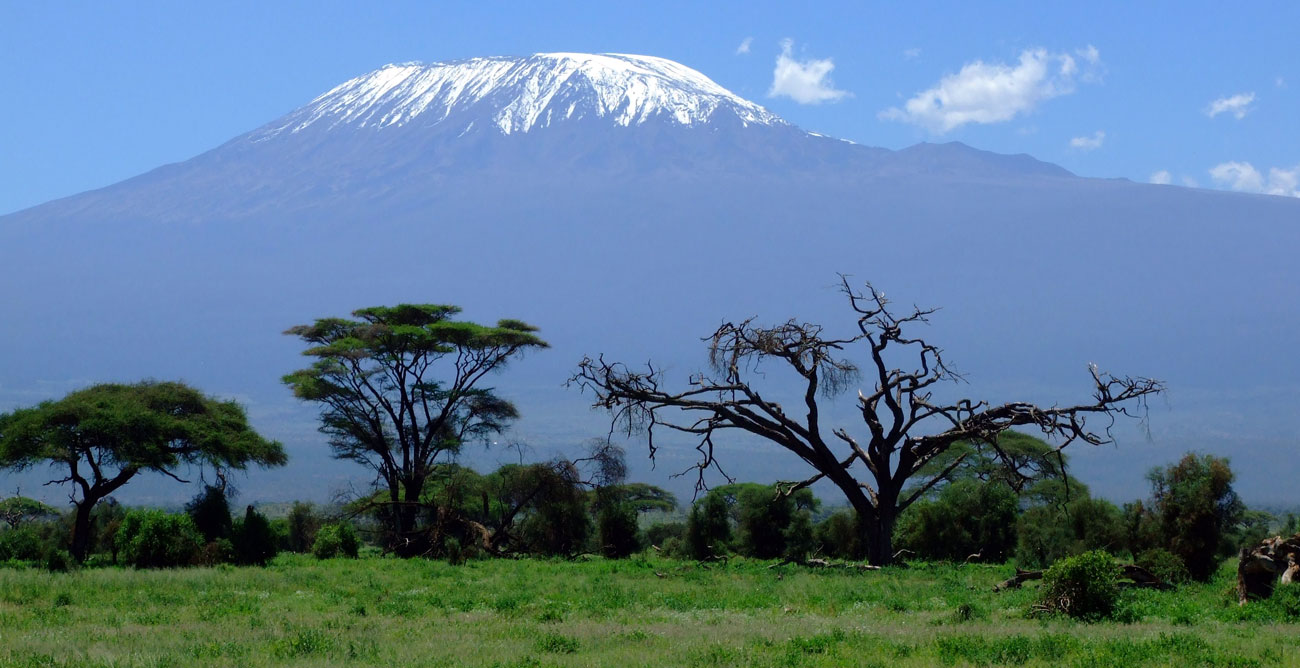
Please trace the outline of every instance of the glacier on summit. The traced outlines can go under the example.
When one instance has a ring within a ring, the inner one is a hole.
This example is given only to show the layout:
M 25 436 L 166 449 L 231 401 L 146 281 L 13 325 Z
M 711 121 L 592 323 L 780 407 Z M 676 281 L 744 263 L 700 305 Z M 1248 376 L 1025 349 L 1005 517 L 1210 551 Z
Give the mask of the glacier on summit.
M 488 109 L 493 125 L 503 134 L 525 133 L 560 120 L 594 117 L 607 118 L 619 126 L 639 125 L 658 117 L 685 127 L 709 122 L 725 112 L 745 125 L 785 126 L 789 124 L 759 105 L 735 95 L 696 70 L 663 58 L 622 54 L 541 53 L 526 57 L 488 57 L 448 62 L 391 64 L 343 83 L 252 137 L 255 142 L 321 125 L 329 129 L 342 125 L 378 128 L 421 122 L 431 125 L 453 120 L 459 115 L 479 116 L 478 108 Z M 474 129 L 471 119 L 463 132 Z

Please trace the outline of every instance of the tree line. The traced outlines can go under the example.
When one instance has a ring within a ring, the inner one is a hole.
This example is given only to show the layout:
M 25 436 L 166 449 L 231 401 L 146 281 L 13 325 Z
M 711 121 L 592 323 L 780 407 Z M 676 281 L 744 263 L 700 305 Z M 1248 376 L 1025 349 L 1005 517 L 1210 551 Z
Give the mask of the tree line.
M 705 473 L 712 469 L 732 483 L 714 454 L 715 439 L 744 431 L 790 453 L 814 472 L 806 479 L 779 483 L 766 492 L 730 483 L 706 492 L 688 513 L 677 545 L 695 557 L 730 544 L 723 526 L 736 529 L 753 555 L 769 556 L 812 550 L 816 535 L 840 535 L 840 544 L 822 548 L 887 565 L 909 550 L 933 557 L 1049 558 L 1057 548 L 1036 547 L 1033 517 L 1058 513 L 1040 524 L 1058 529 L 1069 512 L 1095 519 L 1097 509 L 1081 510 L 1087 489 L 1066 475 L 1063 449 L 1073 443 L 1108 444 L 1116 417 L 1143 417 L 1146 398 L 1165 389 L 1158 380 L 1108 375 L 1091 366 L 1092 399 L 1065 407 L 935 398 L 936 385 L 962 379 L 949 367 L 941 349 L 914 333 L 935 311 L 917 308 L 899 312 L 870 284 L 862 292 L 841 281 L 852 324 L 844 334 L 795 320 L 765 328 L 748 321 L 724 324 L 708 338 L 711 370 L 690 375 L 682 388 L 672 388 L 662 370 L 589 357 L 581 361 L 569 384 L 589 393 L 629 438 L 644 438 L 653 459 L 664 431 L 698 438 L 697 492 L 705 492 Z M 617 556 L 639 545 L 636 515 L 670 498 L 661 489 L 627 484 L 622 450 L 602 439 L 580 457 L 509 467 L 484 475 L 455 465 L 462 448 L 502 433 L 520 414 L 486 379 L 531 352 L 549 347 L 532 324 L 505 318 L 492 327 L 458 319 L 456 306 L 403 304 L 355 310 L 350 318 L 324 318 L 285 331 L 302 342 L 311 364 L 282 378 L 296 396 L 319 407 L 320 425 L 334 456 L 373 471 L 375 490 L 349 502 L 345 526 L 363 529 L 381 550 L 403 556 L 519 553 L 572 554 L 586 549 Z M 74 507 L 68 546 L 72 560 L 85 561 L 91 550 L 96 507 L 141 472 L 150 472 L 180 479 L 185 471 L 211 472 L 221 483 L 232 470 L 285 465 L 283 446 L 255 433 L 237 403 L 215 399 L 181 383 L 147 381 L 134 384 L 102 384 L 0 416 L 0 467 L 17 470 L 48 466 L 60 473 L 50 483 L 67 487 Z M 1158 495 L 1132 513 L 1142 535 L 1179 536 L 1182 523 L 1203 530 L 1205 519 L 1163 518 Z M 852 512 L 829 525 L 812 527 L 810 487 L 819 481 L 840 491 Z M 824 424 L 823 405 L 856 385 L 861 427 Z M 1036 428 L 1056 443 L 1025 448 L 1016 428 Z M 971 523 L 970 509 L 1014 511 Z M 747 521 L 748 514 L 775 513 L 792 521 Z M 231 555 L 240 553 L 233 533 L 206 541 L 228 540 Z M 788 409 L 770 397 L 802 397 Z M 1161 478 L 1160 489 L 1182 489 L 1171 478 Z M 251 508 L 241 526 L 258 523 Z M 1011 546 L 1007 532 L 1023 523 Z M 606 540 L 620 531 L 630 538 Z

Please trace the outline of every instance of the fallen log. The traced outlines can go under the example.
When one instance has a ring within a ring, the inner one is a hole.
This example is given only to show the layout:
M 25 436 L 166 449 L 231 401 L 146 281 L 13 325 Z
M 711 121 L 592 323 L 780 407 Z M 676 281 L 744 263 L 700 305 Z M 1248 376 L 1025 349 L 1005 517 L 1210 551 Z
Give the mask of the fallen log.
M 1044 571 L 1040 570 L 1034 571 L 1027 571 L 1017 568 L 1015 576 L 1004 581 L 994 586 L 993 591 L 997 592 L 1012 588 L 1019 588 L 1025 581 L 1042 579 Z
M 1239 553 L 1238 578 L 1237 588 L 1240 605 L 1245 605 L 1250 599 L 1261 599 L 1270 597 L 1276 586 L 1290 584 L 1300 579 L 1300 533 L 1287 538 L 1276 536 L 1265 539 L 1252 547 L 1242 547 Z

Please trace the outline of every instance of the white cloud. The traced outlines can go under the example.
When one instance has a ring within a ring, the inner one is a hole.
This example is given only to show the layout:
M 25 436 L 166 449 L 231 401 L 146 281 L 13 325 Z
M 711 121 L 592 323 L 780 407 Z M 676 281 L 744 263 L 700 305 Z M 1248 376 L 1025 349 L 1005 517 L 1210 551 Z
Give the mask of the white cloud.
M 1103 130 L 1099 130 L 1090 137 L 1085 136 L 1075 137 L 1070 140 L 1070 147 L 1086 151 L 1091 151 L 1101 147 L 1104 141 L 1106 134 Z
M 1220 164 L 1209 170 L 1212 179 L 1220 185 L 1236 191 L 1295 197 L 1300 197 L 1300 165 L 1290 169 L 1270 168 L 1266 177 L 1250 163 L 1230 161 Z
M 1199 187 L 1199 184 L 1197 180 L 1189 176 L 1182 176 L 1181 179 L 1182 182 L 1186 187 L 1195 188 Z
M 735 50 L 735 54 L 738 55 L 749 54 L 751 50 L 751 47 L 754 37 L 746 37 Z
M 914 48 L 909 48 L 903 51 L 903 55 L 905 59 L 910 60 L 918 59 L 922 52 L 921 48 Z
M 1275 88 L 1286 88 L 1286 80 L 1280 76 L 1275 79 Z
M 902 121 L 922 126 L 941 134 L 971 123 L 989 124 L 1008 121 L 1019 115 L 1029 113 L 1042 102 L 1074 91 L 1074 81 L 1080 67 L 1074 56 L 1064 53 L 1050 53 L 1043 49 L 1022 51 L 1017 65 L 976 61 L 964 65 L 958 73 L 945 76 L 933 87 L 919 93 L 905 103 L 902 108 L 890 108 L 879 113 L 881 119 Z M 1100 65 L 1100 55 L 1091 47 L 1081 55 L 1088 67 L 1084 77 Z
M 768 92 L 768 97 L 786 96 L 801 104 L 816 104 L 824 102 L 833 102 L 850 95 L 847 91 L 835 89 L 829 76 L 834 67 L 832 59 L 810 59 L 803 61 L 796 60 L 792 54 L 794 43 L 790 38 L 781 41 L 782 52 L 777 58 L 772 86 Z
M 1212 118 L 1222 113 L 1231 113 L 1238 120 L 1242 119 L 1252 110 L 1250 106 L 1256 97 L 1254 91 L 1217 99 L 1210 103 L 1204 112 Z
M 1095 65 L 1100 63 L 1100 54 L 1098 49 L 1094 46 L 1090 44 L 1084 48 L 1075 50 L 1075 54 L 1082 58 L 1089 63 Z
M 1169 171 L 1164 170 L 1153 172 L 1149 178 L 1149 182 L 1153 184 L 1167 185 L 1171 183 L 1172 177 Z

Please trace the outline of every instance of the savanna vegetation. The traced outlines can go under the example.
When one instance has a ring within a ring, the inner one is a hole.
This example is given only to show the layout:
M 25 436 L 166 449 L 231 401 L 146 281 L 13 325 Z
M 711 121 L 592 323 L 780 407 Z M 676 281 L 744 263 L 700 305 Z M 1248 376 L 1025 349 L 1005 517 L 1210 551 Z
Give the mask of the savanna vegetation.
M 69 489 L 70 509 L 16 495 L 0 500 L 0 664 L 25 666 L 296 665 L 1271 665 L 1300 664 L 1300 595 L 1293 543 L 1263 539 L 1297 531 L 1296 518 L 1247 509 L 1235 490 L 1229 460 L 1194 452 L 1149 473 L 1149 495 L 1122 505 L 1097 497 L 1069 473 L 1066 445 L 1110 442 L 1110 430 L 1089 428 L 1088 418 L 1140 417 L 1146 397 L 1164 390 L 1158 381 L 1093 373 L 1093 400 L 1064 408 L 932 399 L 933 385 L 953 378 L 938 348 L 911 333 L 932 311 L 895 314 L 881 293 L 843 286 L 856 328 L 840 338 L 807 323 L 723 325 L 709 340 L 713 370 L 672 391 L 653 364 L 642 371 L 599 358 L 584 360 L 570 383 L 590 392 L 630 439 L 645 434 L 654 457 L 657 429 L 699 438 L 696 496 L 689 500 L 627 477 L 626 452 L 608 438 L 594 439 L 563 457 L 478 471 L 460 464 L 457 454 L 506 430 L 519 412 L 487 379 L 524 355 L 548 347 L 530 324 L 508 319 L 491 326 L 456 320 L 458 307 L 419 304 L 369 308 L 287 330 L 305 343 L 312 365 L 283 377 L 295 395 L 316 406 L 333 455 L 374 473 L 373 488 L 326 505 L 237 506 L 236 470 L 287 464 L 283 448 L 251 429 L 241 408 L 179 383 L 103 384 L 0 416 L 0 468 L 52 470 L 51 485 Z M 712 448 L 729 430 L 749 432 L 812 466 L 811 478 L 767 484 L 731 480 Z M 112 495 L 144 473 L 193 483 L 195 496 L 181 509 L 127 508 Z M 823 423 L 823 404 L 857 383 L 863 430 Z M 1255 570 L 1259 587 L 1238 590 L 1237 559 Z M 795 387 L 797 412 L 772 399 Z M 712 468 L 724 483 L 703 485 Z M 1047 440 L 1014 428 L 1037 428 Z M 848 351 L 864 350 L 861 367 Z

